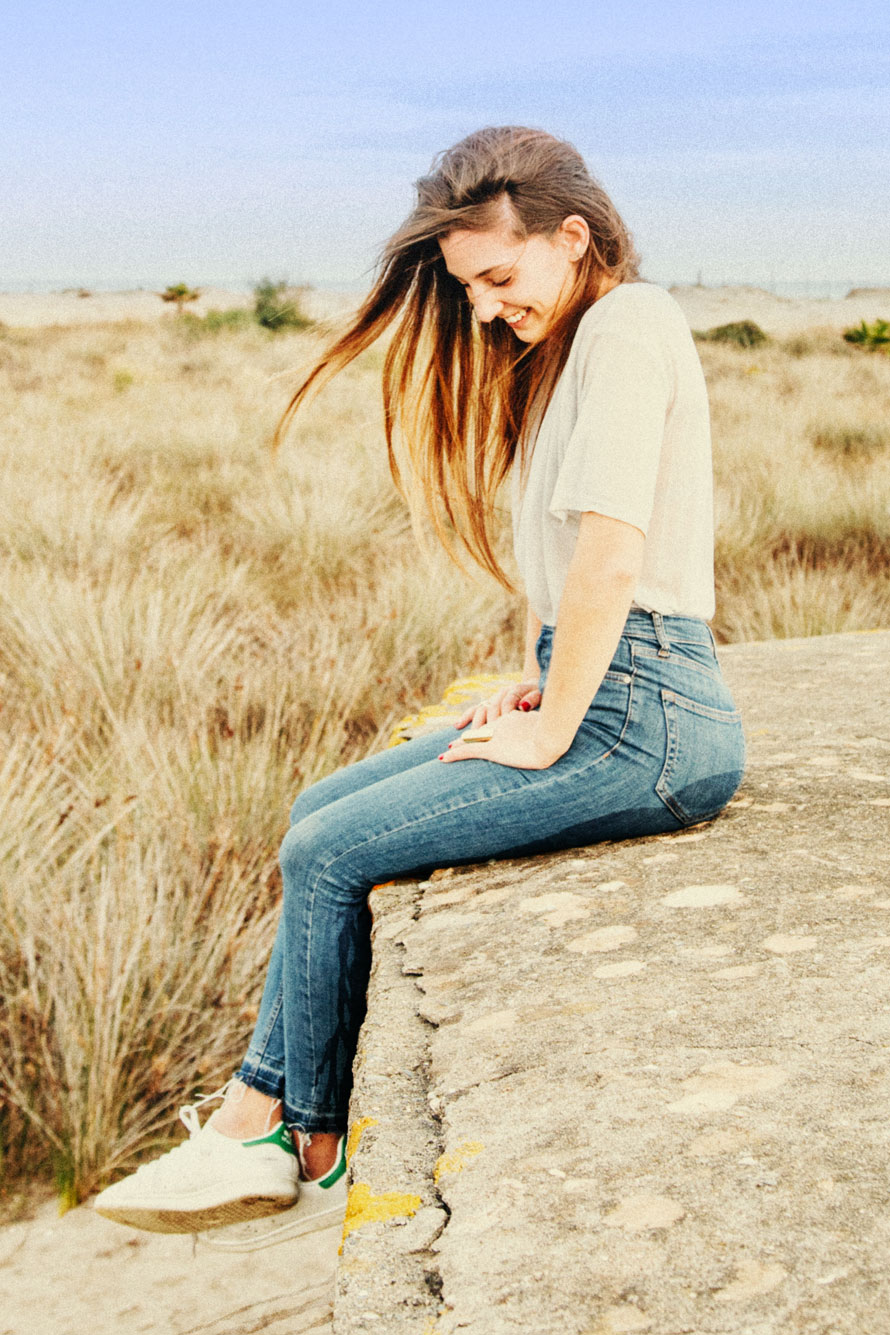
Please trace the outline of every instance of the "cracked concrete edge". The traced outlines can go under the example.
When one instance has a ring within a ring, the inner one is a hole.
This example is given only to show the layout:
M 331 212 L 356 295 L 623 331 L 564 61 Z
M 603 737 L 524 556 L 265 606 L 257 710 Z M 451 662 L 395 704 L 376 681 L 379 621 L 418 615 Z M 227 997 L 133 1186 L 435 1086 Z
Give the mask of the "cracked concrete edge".
M 368 992 L 368 1013 L 373 1022 L 362 1026 L 350 1110 L 349 1198 L 336 1286 L 333 1335 L 377 1330 L 398 1335 L 425 1335 L 434 1330 L 440 1308 L 441 1281 L 433 1245 L 448 1222 L 448 1213 L 435 1188 L 435 1169 L 441 1150 L 441 1132 L 427 1099 L 430 1023 L 420 1015 L 421 994 L 409 970 L 402 938 L 416 915 L 420 889 L 416 883 L 404 882 L 378 888 L 369 899 L 374 917 L 372 972 Z

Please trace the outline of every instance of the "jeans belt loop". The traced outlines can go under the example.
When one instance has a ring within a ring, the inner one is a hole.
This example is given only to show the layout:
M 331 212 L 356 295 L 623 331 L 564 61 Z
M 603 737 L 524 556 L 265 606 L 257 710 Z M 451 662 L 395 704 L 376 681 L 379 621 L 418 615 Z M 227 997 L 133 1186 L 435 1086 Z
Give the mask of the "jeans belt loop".
M 654 611 L 651 614 L 656 637 L 659 646 L 657 656 L 660 658 L 666 658 L 670 656 L 670 645 L 665 632 L 663 617 L 661 613 Z

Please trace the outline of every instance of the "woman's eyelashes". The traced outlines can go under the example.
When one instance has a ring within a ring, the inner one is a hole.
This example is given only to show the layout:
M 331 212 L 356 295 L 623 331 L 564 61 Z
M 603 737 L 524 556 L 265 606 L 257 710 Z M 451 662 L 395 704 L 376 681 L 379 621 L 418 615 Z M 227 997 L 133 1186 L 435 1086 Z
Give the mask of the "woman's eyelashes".
M 493 279 L 489 280 L 492 287 L 503 287 L 509 285 L 513 280 L 514 276 L 511 272 L 507 277 L 498 280 Z M 469 284 L 463 280 L 457 280 L 459 284 L 465 292 L 469 293 Z

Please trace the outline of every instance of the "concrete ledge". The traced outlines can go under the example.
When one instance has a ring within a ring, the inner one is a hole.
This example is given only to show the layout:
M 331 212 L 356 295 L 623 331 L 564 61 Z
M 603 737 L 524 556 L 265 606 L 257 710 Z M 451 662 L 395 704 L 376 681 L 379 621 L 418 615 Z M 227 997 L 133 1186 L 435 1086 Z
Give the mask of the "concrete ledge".
M 888 1129 L 890 1086 L 890 631 L 726 647 L 720 655 L 746 720 L 750 763 L 744 786 L 721 819 L 685 833 L 437 874 L 425 885 L 394 885 L 374 892 L 375 960 L 353 1098 L 352 1190 L 335 1307 L 334 1332 L 608 1335 L 612 1332 L 861 1335 L 890 1329 Z

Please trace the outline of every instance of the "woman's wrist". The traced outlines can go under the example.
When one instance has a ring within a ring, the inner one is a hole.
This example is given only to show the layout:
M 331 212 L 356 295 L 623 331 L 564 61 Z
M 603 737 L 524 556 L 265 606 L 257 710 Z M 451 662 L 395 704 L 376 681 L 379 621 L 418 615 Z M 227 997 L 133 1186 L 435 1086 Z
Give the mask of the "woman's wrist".
M 577 731 L 577 725 L 573 727 L 547 715 L 542 701 L 536 743 L 542 759 L 549 765 L 559 759 L 571 746 Z

